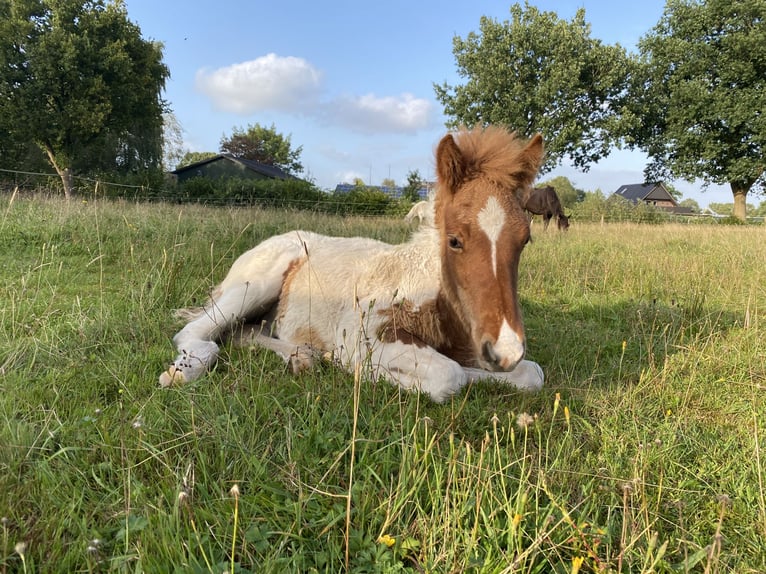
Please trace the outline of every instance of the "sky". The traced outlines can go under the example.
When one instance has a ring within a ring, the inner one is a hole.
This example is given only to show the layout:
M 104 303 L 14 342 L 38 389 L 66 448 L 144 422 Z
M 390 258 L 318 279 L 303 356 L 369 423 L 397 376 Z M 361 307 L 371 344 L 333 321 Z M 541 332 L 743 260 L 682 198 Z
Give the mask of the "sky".
M 163 43 L 163 58 L 171 73 L 163 96 L 182 128 L 186 150 L 218 152 L 221 138 L 230 136 L 234 129 L 259 124 L 290 138 L 292 148 L 302 147 L 303 176 L 314 181 L 321 189 L 332 190 L 337 184 L 361 178 L 366 184 L 379 185 L 387 178 L 406 186 L 408 174 L 416 169 L 424 180 L 434 180 L 433 149 L 447 130 L 442 107 L 435 97 L 434 84 L 461 85 L 452 48 L 453 38 L 479 30 L 480 17 L 487 16 L 501 22 L 509 20 L 511 1 L 388 0 L 384 2 L 325 0 L 221 0 L 214 2 L 167 0 L 125 0 L 129 19 L 140 27 L 143 38 Z M 636 42 L 658 22 L 663 12 L 664 0 L 621 2 L 613 0 L 531 0 L 529 4 L 543 11 L 553 11 L 562 19 L 571 20 L 578 8 L 584 8 L 593 38 L 636 52 Z M 565 163 L 540 178 L 566 176 L 576 188 L 610 194 L 623 184 L 642 183 L 646 156 L 636 151 L 616 150 L 584 173 Z M 702 182 L 668 181 L 703 208 L 712 202 L 731 203 L 733 198 L 728 187 L 711 186 L 704 192 Z

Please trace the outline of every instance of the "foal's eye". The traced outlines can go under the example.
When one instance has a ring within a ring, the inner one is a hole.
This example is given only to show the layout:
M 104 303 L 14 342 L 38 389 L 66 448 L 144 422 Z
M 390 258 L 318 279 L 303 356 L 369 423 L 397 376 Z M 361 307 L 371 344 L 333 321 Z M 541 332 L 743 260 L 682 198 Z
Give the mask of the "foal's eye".
M 463 247 L 462 243 L 458 237 L 454 236 L 449 236 L 448 239 L 448 245 L 451 249 L 455 250 L 459 250 Z

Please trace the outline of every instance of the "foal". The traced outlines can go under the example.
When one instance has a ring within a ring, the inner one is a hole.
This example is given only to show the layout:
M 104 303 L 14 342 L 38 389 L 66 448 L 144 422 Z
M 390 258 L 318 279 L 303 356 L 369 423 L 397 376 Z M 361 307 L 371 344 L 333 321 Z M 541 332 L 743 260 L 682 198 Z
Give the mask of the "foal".
M 547 229 L 549 222 L 554 216 L 557 217 L 557 225 L 559 230 L 564 230 L 568 229 L 569 225 L 568 219 L 563 212 L 562 206 L 554 188 L 550 186 L 531 188 L 525 195 L 522 201 L 522 205 L 525 210 L 532 214 L 542 215 L 544 222 L 544 229 Z
M 433 206 L 434 221 L 421 226 L 407 243 L 391 245 L 370 239 L 330 237 L 300 230 L 271 237 L 239 257 L 204 307 L 179 312 L 189 322 L 173 337 L 179 356 L 160 377 L 161 386 L 190 381 L 204 374 L 217 358 L 219 342 L 244 322 L 263 323 L 246 342 L 274 350 L 297 371 L 310 366 L 317 355 L 328 355 L 352 373 L 358 368 L 370 379 L 384 378 L 404 388 L 422 391 L 440 403 L 474 379 L 490 379 L 528 390 L 541 389 L 544 374 L 536 363 L 523 359 L 526 347 L 517 291 L 519 257 L 530 236 L 529 224 L 519 204 L 519 194 L 531 185 L 543 158 L 542 138 L 538 135 L 525 142 L 498 126 L 444 135 L 436 150 L 437 191 Z

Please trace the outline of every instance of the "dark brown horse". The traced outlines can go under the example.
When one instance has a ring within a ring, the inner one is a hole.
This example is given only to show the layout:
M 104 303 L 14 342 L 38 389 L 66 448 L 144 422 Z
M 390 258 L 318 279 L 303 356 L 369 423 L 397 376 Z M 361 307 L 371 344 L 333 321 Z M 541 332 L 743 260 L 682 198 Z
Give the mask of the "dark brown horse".
M 531 214 L 543 215 L 544 229 L 547 229 L 549 222 L 555 215 L 559 231 L 568 229 L 569 225 L 568 219 L 563 212 L 562 206 L 554 188 L 551 186 L 530 188 L 523 198 L 522 203 L 522 208 Z

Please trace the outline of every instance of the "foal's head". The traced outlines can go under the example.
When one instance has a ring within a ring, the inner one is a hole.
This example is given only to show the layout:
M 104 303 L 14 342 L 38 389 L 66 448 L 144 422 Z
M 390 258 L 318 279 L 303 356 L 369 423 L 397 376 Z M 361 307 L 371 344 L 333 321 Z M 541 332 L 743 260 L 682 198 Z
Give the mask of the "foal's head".
M 529 224 L 517 197 L 533 182 L 543 158 L 542 138 L 538 135 L 527 142 L 517 139 L 514 134 L 496 126 L 446 135 L 439 143 L 436 154 L 436 168 L 439 184 L 435 205 L 435 222 L 441 237 L 442 281 L 445 297 L 461 323 L 478 366 L 491 370 L 512 370 L 523 357 L 525 350 L 524 328 L 517 295 L 518 264 L 521 253 L 530 236 Z

